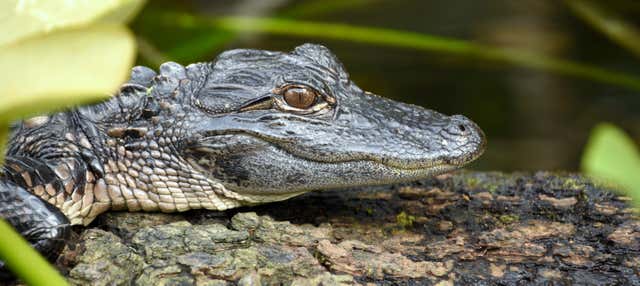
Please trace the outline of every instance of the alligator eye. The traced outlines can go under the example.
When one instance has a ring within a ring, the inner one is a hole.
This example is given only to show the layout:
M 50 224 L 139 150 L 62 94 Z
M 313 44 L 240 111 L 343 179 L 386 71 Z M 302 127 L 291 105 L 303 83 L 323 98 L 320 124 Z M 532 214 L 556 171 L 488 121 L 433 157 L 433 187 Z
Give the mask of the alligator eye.
M 283 92 L 283 97 L 286 103 L 291 106 L 300 109 L 306 109 L 310 107 L 315 103 L 318 96 L 316 92 L 311 89 L 305 87 L 295 86 L 287 89 Z

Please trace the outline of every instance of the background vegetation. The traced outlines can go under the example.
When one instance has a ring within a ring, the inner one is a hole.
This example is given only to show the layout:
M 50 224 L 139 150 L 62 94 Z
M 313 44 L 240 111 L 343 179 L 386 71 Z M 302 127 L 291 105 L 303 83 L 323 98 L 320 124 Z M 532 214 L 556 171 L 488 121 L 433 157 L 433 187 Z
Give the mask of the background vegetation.
M 106 98 L 126 77 L 137 49 L 137 62 L 156 68 L 160 63 L 170 60 L 185 64 L 197 61 L 210 61 L 222 50 L 241 47 L 288 50 L 304 42 L 322 43 L 330 47 L 345 63 L 353 78 L 361 87 L 382 95 L 446 112 L 465 114 L 481 125 L 489 137 L 488 151 L 473 168 L 499 170 L 579 170 L 614 181 L 640 202 L 640 180 L 636 179 L 640 166 L 636 139 L 640 134 L 640 37 L 639 26 L 640 4 L 632 0 L 597 1 L 593 0 L 492 0 L 479 2 L 471 0 L 430 1 L 338 0 L 152 1 L 133 19 L 144 3 L 136 0 L 35 2 L 11 0 L 0 3 L 0 69 L 0 145 L 5 141 L 10 123 L 19 118 L 59 108 Z M 43 273 L 43 260 L 15 246 L 19 237 L 9 237 L 6 223 L 0 223 L 0 257 L 30 285 L 65 284 L 52 270 Z M 131 32 L 125 25 L 132 18 Z

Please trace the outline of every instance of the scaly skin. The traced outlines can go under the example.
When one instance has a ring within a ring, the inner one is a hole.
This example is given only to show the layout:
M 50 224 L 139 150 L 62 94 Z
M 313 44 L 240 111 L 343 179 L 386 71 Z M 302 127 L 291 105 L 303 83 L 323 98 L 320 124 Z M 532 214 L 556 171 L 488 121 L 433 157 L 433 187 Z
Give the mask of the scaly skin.
M 460 115 L 446 116 L 431 110 L 386 99 L 363 91 L 350 81 L 343 67 L 332 53 L 322 46 L 305 44 L 288 53 L 253 50 L 234 50 L 223 53 L 214 62 L 193 64 L 185 68 L 175 63 L 162 64 L 159 75 L 144 66 L 134 68 L 129 82 L 122 87 L 118 95 L 104 103 L 26 120 L 13 129 L 0 186 L 0 216 L 8 220 L 42 252 L 49 257 L 56 257 L 68 234 L 69 224 L 88 224 L 98 215 L 108 210 L 153 211 L 171 212 L 198 209 L 220 210 L 282 200 L 310 191 L 415 180 L 455 169 L 477 158 L 483 151 L 485 140 L 482 131 L 471 121 Z

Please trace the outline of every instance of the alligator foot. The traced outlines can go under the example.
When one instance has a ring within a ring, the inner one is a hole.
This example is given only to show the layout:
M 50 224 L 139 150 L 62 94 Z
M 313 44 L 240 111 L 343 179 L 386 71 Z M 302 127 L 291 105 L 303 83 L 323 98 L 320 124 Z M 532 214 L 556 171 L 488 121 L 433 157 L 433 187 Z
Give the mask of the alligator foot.
M 30 242 L 32 246 L 50 260 L 55 259 L 61 251 L 65 244 L 65 240 L 69 238 L 71 232 L 71 228 L 68 219 L 56 208 L 24 189 L 10 182 L 0 179 L 0 219 L 4 219 L 14 226 L 19 233 Z M 4 262 L 0 260 L 0 281 L 4 281 L 14 279 L 13 276 L 5 266 Z

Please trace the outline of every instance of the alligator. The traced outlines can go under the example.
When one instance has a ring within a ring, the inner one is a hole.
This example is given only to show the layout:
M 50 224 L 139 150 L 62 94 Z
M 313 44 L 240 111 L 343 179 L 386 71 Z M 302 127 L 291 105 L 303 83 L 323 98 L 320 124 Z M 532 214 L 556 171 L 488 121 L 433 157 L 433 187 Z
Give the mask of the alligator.
M 114 97 L 95 105 L 78 107 L 58 113 L 38 116 L 16 123 L 12 128 L 0 183 L 0 217 L 8 221 L 41 253 L 50 259 L 56 259 L 70 234 L 72 225 L 89 225 L 99 214 L 110 210 L 178 212 L 196 209 L 221 210 L 284 200 L 311 191 L 411 181 L 454 170 L 478 158 L 484 150 L 485 136 L 476 124 L 462 115 L 447 116 L 432 110 L 387 99 L 362 90 L 351 81 L 343 66 L 332 52 L 320 45 L 304 44 L 287 53 L 261 50 L 239 49 L 223 52 L 212 62 L 191 64 L 185 67 L 173 62 L 161 64 L 158 73 L 147 67 L 133 67 L 129 80 Z M 9 275 L 0 261 L 1 272 Z

